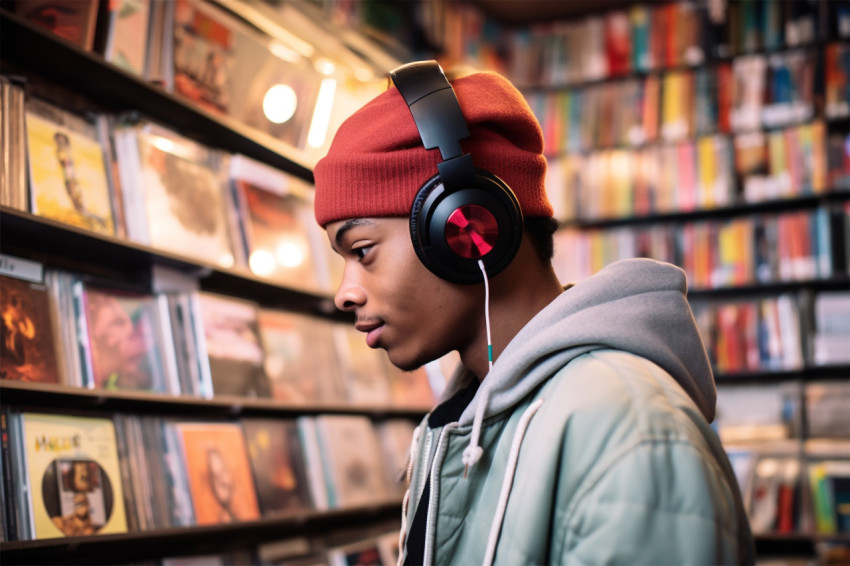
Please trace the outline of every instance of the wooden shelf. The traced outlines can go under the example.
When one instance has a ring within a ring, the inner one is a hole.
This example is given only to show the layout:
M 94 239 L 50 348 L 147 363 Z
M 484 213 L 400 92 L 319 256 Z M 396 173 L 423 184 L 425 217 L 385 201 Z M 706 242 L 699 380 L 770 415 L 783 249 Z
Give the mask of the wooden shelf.
M 193 258 L 159 250 L 123 239 L 100 234 L 6 207 L 0 207 L 0 249 L 3 253 L 39 262 L 46 266 L 73 271 L 147 291 L 152 287 L 151 277 L 154 265 L 175 269 L 197 279 L 202 290 L 236 296 L 257 301 L 270 308 L 279 308 L 312 314 L 347 322 L 352 322 L 352 315 L 335 310 L 331 295 L 323 295 L 283 286 L 279 283 L 256 276 L 246 269 L 226 269 L 203 263 Z
M 621 226 L 649 224 L 695 222 L 695 221 L 745 216 L 764 213 L 777 213 L 811 208 L 835 202 L 844 202 L 850 200 L 850 191 L 844 190 L 836 190 L 814 195 L 805 195 L 760 202 L 738 204 L 716 208 L 658 213 L 640 216 L 632 216 L 613 218 L 587 219 L 579 219 L 561 222 L 561 226 L 585 230 L 586 229 L 613 228 Z
M 0 9 L 0 51 L 5 72 L 14 73 L 18 68 L 26 70 L 28 77 L 32 73 L 92 100 L 111 112 L 133 111 L 207 144 L 230 152 L 243 154 L 312 182 L 312 170 L 297 150 L 268 135 L 227 116 L 213 114 L 104 60 L 99 55 L 88 52 L 61 38 L 31 25 L 13 14 Z
M 847 290 L 850 286 L 850 276 L 844 275 L 839 275 L 832 278 L 824 279 L 766 282 L 740 286 L 722 287 L 711 289 L 688 289 L 688 299 L 702 301 L 722 298 L 726 299 L 734 297 L 773 296 L 783 293 L 790 293 L 808 290 L 813 291 Z
M 168 415 L 201 416 L 213 418 L 233 418 L 261 416 L 283 418 L 293 418 L 300 415 L 339 414 L 366 415 L 376 419 L 397 417 L 418 419 L 424 415 L 427 409 L 345 403 L 304 405 L 283 403 L 274 399 L 262 398 L 249 398 L 226 396 L 207 398 L 180 396 L 151 392 L 95 390 L 64 385 L 37 383 L 0 379 L 0 390 L 4 404 L 37 411 L 73 408 L 77 412 L 93 411 Z
M 820 381 L 835 381 L 846 380 L 850 374 L 850 365 L 832 365 L 828 366 L 815 366 L 793 370 L 767 370 L 751 372 L 719 373 L 715 375 L 715 380 L 718 385 L 742 385 L 765 384 L 775 384 L 787 381 L 801 381 L 805 382 Z
M 311 511 L 252 521 L 222 525 L 172 528 L 121 534 L 5 542 L 0 545 L 4 564 L 108 564 L 133 563 L 173 556 L 192 555 L 219 552 L 297 536 L 323 535 L 330 531 L 360 526 L 366 523 L 386 522 L 390 527 L 396 527 L 400 517 L 401 502 L 395 500 L 346 509 L 325 511 Z

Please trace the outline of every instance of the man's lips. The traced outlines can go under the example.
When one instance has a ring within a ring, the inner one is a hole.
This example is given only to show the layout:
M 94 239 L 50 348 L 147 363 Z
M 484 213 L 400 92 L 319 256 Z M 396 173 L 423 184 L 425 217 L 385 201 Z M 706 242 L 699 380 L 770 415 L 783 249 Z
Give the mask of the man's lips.
M 384 323 L 380 321 L 374 321 L 370 322 L 359 322 L 355 324 L 356 330 L 366 333 L 366 343 L 371 348 L 376 348 L 378 340 L 384 328 Z

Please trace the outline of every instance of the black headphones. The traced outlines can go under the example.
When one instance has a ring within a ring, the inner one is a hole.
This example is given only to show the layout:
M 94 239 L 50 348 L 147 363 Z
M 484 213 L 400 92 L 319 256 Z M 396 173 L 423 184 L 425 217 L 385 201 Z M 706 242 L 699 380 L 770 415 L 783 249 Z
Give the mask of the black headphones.
M 510 188 L 494 174 L 474 167 L 472 156 L 462 152 L 460 141 L 470 135 L 457 98 L 440 65 L 434 60 L 402 65 L 391 72 L 391 77 L 408 106 L 426 149 L 439 148 L 442 160 L 438 165 L 438 173 L 426 181 L 417 192 L 410 213 L 410 232 L 414 248 L 421 262 L 437 276 L 455 283 L 478 283 L 483 277 L 477 261 L 483 260 L 488 275 L 495 275 L 509 265 L 519 249 L 523 227 L 523 217 L 518 201 Z

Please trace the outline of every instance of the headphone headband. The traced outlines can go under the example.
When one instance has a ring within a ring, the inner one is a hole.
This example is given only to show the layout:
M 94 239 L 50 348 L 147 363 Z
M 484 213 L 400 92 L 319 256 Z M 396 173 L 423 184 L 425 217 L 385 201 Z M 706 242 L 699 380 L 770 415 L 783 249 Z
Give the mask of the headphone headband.
M 424 265 L 439 277 L 458 283 L 476 283 L 482 281 L 481 266 L 489 273 L 496 274 L 510 263 L 518 250 L 522 232 L 522 213 L 516 198 L 508 186 L 492 173 L 474 168 L 472 154 L 462 152 L 461 141 L 471 135 L 453 87 L 436 61 L 408 63 L 390 72 L 390 76 L 409 109 L 426 150 L 439 149 L 442 159 L 437 165 L 438 172 L 421 186 L 411 206 L 410 231 L 415 252 Z
M 474 183 L 475 171 L 471 155 L 463 153 L 459 140 L 469 137 L 470 133 L 455 94 L 441 67 L 436 61 L 424 61 L 406 64 L 392 71 L 391 77 L 410 110 L 425 148 L 430 149 L 439 148 L 443 161 L 437 165 L 443 182 L 448 190 Z

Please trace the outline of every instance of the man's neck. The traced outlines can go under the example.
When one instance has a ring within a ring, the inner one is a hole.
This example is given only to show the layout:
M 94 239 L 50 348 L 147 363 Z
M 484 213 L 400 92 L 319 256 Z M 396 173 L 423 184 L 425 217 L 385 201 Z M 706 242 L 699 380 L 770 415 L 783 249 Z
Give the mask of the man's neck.
M 490 281 L 490 314 L 493 360 L 495 361 L 520 330 L 535 316 L 563 292 L 563 286 L 558 280 L 551 266 L 541 266 L 536 256 L 529 258 L 527 253 L 524 261 L 515 260 L 507 270 Z M 478 337 L 471 346 L 461 353 L 462 362 L 481 382 L 489 371 L 487 339 L 486 329 L 482 327 Z M 531 260 L 537 264 L 528 264 Z

